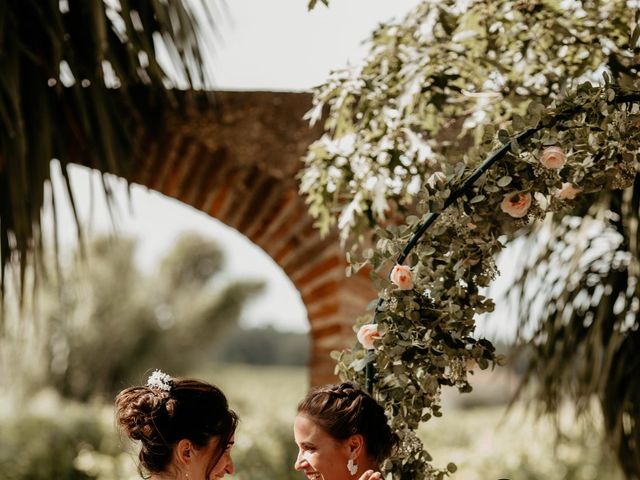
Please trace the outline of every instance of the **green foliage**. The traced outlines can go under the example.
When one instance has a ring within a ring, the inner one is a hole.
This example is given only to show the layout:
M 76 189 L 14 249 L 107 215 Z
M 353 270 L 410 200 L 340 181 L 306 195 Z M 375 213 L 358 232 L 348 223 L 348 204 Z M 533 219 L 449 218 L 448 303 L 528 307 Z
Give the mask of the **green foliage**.
M 590 421 L 578 421 L 574 416 L 576 412 L 564 405 L 561 416 L 562 423 L 560 427 L 549 417 L 537 419 L 527 412 L 523 405 L 516 405 L 507 414 L 502 407 L 485 407 L 468 410 L 453 410 L 451 414 L 422 426 L 417 434 L 429 448 L 436 462 L 454 460 L 458 468 L 452 477 L 458 480 L 498 479 L 529 480 L 596 480 L 601 479 L 620 480 L 624 478 L 613 457 L 602 443 L 602 432 L 596 423 L 597 416 Z M 587 413 L 595 412 L 596 408 L 588 408 Z M 562 433 L 558 435 L 558 427 Z
M 1 429 L 3 433 L 0 452 L 0 465 L 3 480 L 48 480 L 52 479 L 69 480 L 80 480 L 94 478 L 74 467 L 75 460 L 82 450 L 88 448 L 99 449 L 110 455 L 117 455 L 119 447 L 110 425 L 103 421 L 106 413 L 103 407 L 82 405 L 71 402 L 62 402 L 54 391 L 42 391 L 28 402 L 28 408 L 21 408 L 9 415 L 5 412 L 0 418 Z
M 16 342 L 25 342 L 33 355 L 24 356 L 24 345 L 2 360 L 2 379 L 15 386 L 21 395 L 28 395 L 31 390 L 49 385 L 68 397 L 84 400 L 97 396 L 112 395 L 125 385 L 139 383 L 144 373 L 159 368 L 178 375 L 197 362 L 207 359 L 209 350 L 225 329 L 236 324 L 244 304 L 262 288 L 261 284 L 253 282 L 220 283 L 216 288 L 211 283 L 218 279 L 223 265 L 223 253 L 210 241 L 194 235 L 186 235 L 179 239 L 172 250 L 160 263 L 157 273 L 146 274 L 139 271 L 134 260 L 135 244 L 132 240 L 101 238 L 89 245 L 86 259 L 74 258 L 61 275 L 40 286 L 38 296 L 40 323 L 36 332 L 25 332 L 18 328 L 14 336 L 6 334 L 1 343 L 9 348 Z M 19 319 L 13 316 L 11 324 L 20 324 Z
M 397 209 L 414 203 L 414 196 L 429 174 L 461 162 L 474 167 L 481 161 L 487 149 L 468 148 L 492 139 L 501 128 L 517 132 L 538 124 L 545 106 L 556 106 L 566 98 L 568 89 L 578 81 L 597 78 L 595 71 L 606 67 L 621 89 L 637 91 L 632 49 L 627 49 L 632 10 L 621 0 L 609 2 L 572 2 L 570 7 L 561 9 L 557 2 L 519 2 L 514 9 L 511 1 L 474 1 L 458 6 L 451 0 L 445 2 L 425 1 L 400 24 L 383 25 L 372 35 L 370 55 L 360 68 L 337 72 L 315 92 L 315 107 L 307 116 L 316 121 L 325 105 L 331 110 L 326 125 L 327 134 L 309 148 L 300 188 L 307 195 L 311 213 L 315 216 L 322 231 L 326 231 L 336 218 L 333 212 L 340 211 L 339 226 L 345 237 L 370 226 L 371 217 L 380 223 L 389 214 L 388 201 Z M 550 133 L 546 144 L 572 140 Z M 579 94 L 571 104 L 583 104 L 587 100 Z M 589 49 L 593 43 L 602 47 Z
M 634 226 L 637 222 L 639 184 L 637 178 L 632 189 L 622 192 L 612 192 L 590 208 L 584 217 L 567 216 L 555 224 L 547 223 L 534 231 L 528 243 L 532 246 L 528 260 L 521 265 L 519 276 L 511 292 L 513 302 L 518 305 L 520 317 L 524 319 L 521 336 L 533 353 L 526 383 L 541 384 L 540 396 L 544 402 L 544 410 L 553 414 L 568 395 L 580 409 L 589 404 L 594 396 L 599 398 L 609 439 L 627 472 L 640 472 L 640 461 L 636 451 L 640 438 L 640 431 L 629 424 L 629 419 L 640 416 L 640 386 L 633 379 L 638 360 L 638 344 L 640 340 L 638 312 L 637 234 Z M 536 237 L 545 238 L 544 242 L 535 241 Z
M 49 164 L 52 158 L 60 159 L 70 198 L 74 201 L 65 167 L 73 154 L 81 154 L 97 168 L 126 177 L 130 159 L 139 147 L 138 131 L 141 123 L 151 132 L 159 134 L 163 110 L 177 104 L 171 88 L 202 87 L 213 82 L 203 64 L 203 57 L 210 43 L 209 34 L 213 21 L 208 2 L 159 1 L 145 2 L 122 0 L 115 2 L 76 0 L 1 0 L 0 5 L 0 175 L 0 264 L 4 286 L 5 266 L 15 263 L 24 279 L 28 251 L 39 255 L 41 247 L 40 214 L 45 198 L 45 186 L 50 180 Z M 167 52 L 160 63 L 159 51 Z M 105 191 L 110 201 L 109 188 L 105 182 Z
M 310 349 L 310 339 L 307 333 L 283 332 L 269 326 L 257 328 L 231 328 L 225 335 L 222 341 L 217 343 L 212 349 L 211 360 L 222 363 L 239 363 L 257 365 L 276 365 L 307 366 Z
M 404 442 L 400 455 L 392 460 L 388 478 L 441 478 L 449 472 L 434 468 L 414 432 L 419 424 L 441 414 L 440 393 L 443 386 L 455 386 L 462 392 L 469 392 L 468 373 L 500 362 L 490 342 L 474 337 L 476 316 L 493 310 L 493 301 L 482 294 L 497 274 L 494 258 L 511 238 L 530 229 L 536 220 L 560 218 L 576 209 L 584 210 L 610 191 L 629 188 L 635 180 L 640 148 L 640 81 L 637 62 L 637 13 L 622 1 L 538 1 L 474 0 L 467 2 L 426 0 L 401 23 L 382 25 L 372 36 L 370 54 L 361 67 L 337 72 L 315 92 L 314 109 L 307 115 L 314 122 L 327 107 L 326 134 L 309 147 L 301 177 L 301 189 L 322 233 L 337 222 L 343 242 L 353 244 L 349 256 L 352 271 L 369 265 L 380 301 L 377 311 L 360 320 L 358 324 L 375 321 L 382 336 L 371 352 L 356 347 L 336 354 L 340 376 L 363 382 L 366 361 L 373 361 L 376 369 L 375 393 Z M 403 291 L 384 278 L 417 230 L 436 219 L 405 260 L 413 273 L 413 289 Z M 633 439 L 639 430 L 615 420 L 608 432 L 615 443 L 628 436 L 625 449 L 618 450 L 620 459 L 629 476 L 640 471 L 628 458 L 640 458 Z M 614 364 L 621 373 L 612 394 L 634 406 L 635 387 L 628 387 L 631 364 Z M 551 146 L 559 147 L 567 163 L 549 169 L 541 160 Z M 484 161 L 483 173 L 457 197 L 452 196 Z M 618 402 L 614 417 L 638 414 Z M 538 339 L 542 351 L 550 338 L 542 323 Z M 621 340 L 633 345 L 632 335 L 615 327 Z M 563 192 L 569 185 L 580 194 L 573 202 Z M 521 200 L 522 212 L 511 209 L 514 199 Z M 558 338 L 575 333 L 556 328 Z M 557 303 L 558 323 L 565 320 Z M 576 298 L 586 289 L 574 289 Z M 637 226 L 638 208 L 632 212 Z

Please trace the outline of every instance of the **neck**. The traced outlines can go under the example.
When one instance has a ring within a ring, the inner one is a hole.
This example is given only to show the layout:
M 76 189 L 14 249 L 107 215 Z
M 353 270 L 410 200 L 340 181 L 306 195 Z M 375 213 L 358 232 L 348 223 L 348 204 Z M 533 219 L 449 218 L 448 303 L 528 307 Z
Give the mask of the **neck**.
M 378 463 L 370 459 L 361 459 L 362 463 L 358 462 L 358 469 L 356 473 L 355 478 L 359 478 L 365 472 L 369 470 L 378 471 L 380 470 Z
M 155 473 L 148 477 L 148 480 L 175 480 L 181 478 L 183 478 L 176 472 L 164 472 L 160 473 Z

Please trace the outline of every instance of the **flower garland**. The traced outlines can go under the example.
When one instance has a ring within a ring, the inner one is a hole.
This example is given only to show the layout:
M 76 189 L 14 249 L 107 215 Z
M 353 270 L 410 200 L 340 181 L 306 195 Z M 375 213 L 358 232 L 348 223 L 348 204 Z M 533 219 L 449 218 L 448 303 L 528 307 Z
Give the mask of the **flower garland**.
M 440 391 L 447 386 L 470 392 L 469 373 L 501 363 L 490 341 L 474 337 L 476 316 L 493 310 L 493 301 L 481 293 L 498 274 L 494 258 L 515 234 L 543 217 L 570 211 L 576 204 L 592 202 L 598 192 L 628 187 L 635 177 L 640 147 L 640 81 L 610 69 L 602 84 L 569 82 L 607 62 L 612 55 L 624 64 L 630 56 L 619 41 L 621 24 L 639 31 L 626 4 L 617 0 L 602 5 L 577 3 L 562 12 L 544 3 L 477 0 L 461 3 L 450 0 L 440 2 L 426 1 L 401 23 L 382 26 L 375 34 L 369 59 L 359 70 L 339 72 L 317 90 L 311 119 L 328 104 L 327 134 L 309 148 L 300 185 L 323 232 L 337 220 L 344 243 L 349 245 L 350 272 L 368 266 L 379 295 L 378 309 L 357 320 L 355 328 L 362 346 L 333 354 L 339 375 L 366 384 L 366 377 L 374 377 L 374 394 L 387 411 L 391 425 L 403 439 L 403 449 L 386 467 L 391 478 L 441 478 L 456 469 L 452 463 L 443 470 L 430 465 L 430 457 L 414 433 L 421 423 L 441 414 Z M 584 44 L 607 43 L 609 54 L 597 49 L 584 52 Z M 562 67 L 550 66 L 544 59 L 564 58 Z M 458 143 L 447 140 L 458 134 Z

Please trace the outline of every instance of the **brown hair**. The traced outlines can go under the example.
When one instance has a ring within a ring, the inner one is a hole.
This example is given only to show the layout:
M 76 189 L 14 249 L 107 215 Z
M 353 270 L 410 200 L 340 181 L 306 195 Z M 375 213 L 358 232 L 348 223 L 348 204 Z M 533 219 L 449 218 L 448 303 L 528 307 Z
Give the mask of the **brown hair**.
M 163 388 L 152 386 L 143 386 L 127 388 L 118 394 L 115 401 L 117 422 L 122 430 L 130 439 L 142 442 L 139 455 L 140 467 L 150 473 L 160 473 L 166 470 L 171 461 L 174 446 L 182 439 L 188 439 L 198 448 L 204 448 L 212 437 L 220 437 L 210 470 L 214 467 L 223 454 L 237 426 L 238 417 L 229 407 L 225 396 L 220 389 L 207 383 L 190 379 L 173 379 Z
M 319 387 L 311 390 L 298 406 L 298 414 L 304 415 L 324 429 L 329 435 L 338 440 L 344 440 L 355 434 L 359 434 L 363 436 L 365 442 L 367 454 L 378 463 L 382 463 L 391 454 L 398 444 L 398 436 L 390 430 L 384 410 L 370 395 L 353 383 L 349 382 L 338 384 L 332 384 Z

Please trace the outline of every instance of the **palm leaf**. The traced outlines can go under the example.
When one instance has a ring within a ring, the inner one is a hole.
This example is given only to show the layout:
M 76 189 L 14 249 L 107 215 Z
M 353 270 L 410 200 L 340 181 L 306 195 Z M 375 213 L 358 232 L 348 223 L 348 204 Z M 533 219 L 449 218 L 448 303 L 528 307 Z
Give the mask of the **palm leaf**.
M 568 397 L 576 406 L 578 411 L 588 411 L 587 406 L 594 397 L 598 399 L 604 416 L 607 438 L 628 478 L 634 478 L 640 470 L 640 429 L 636 421 L 640 414 L 640 384 L 635 380 L 640 362 L 637 352 L 640 342 L 640 259 L 638 255 L 638 218 L 640 214 L 640 180 L 636 179 L 633 186 L 624 191 L 613 191 L 595 199 L 584 199 L 585 216 L 554 218 L 528 236 L 528 245 L 533 253 L 521 267 L 512 295 L 518 311 L 520 344 L 530 353 L 530 363 L 520 390 L 532 384 L 544 410 L 550 413 L 558 412 L 558 408 Z
M 129 170 L 129 160 L 136 146 L 132 118 L 141 119 L 145 129 L 155 131 L 161 128 L 159 110 L 176 106 L 178 100 L 167 86 L 179 85 L 188 88 L 212 86 L 212 80 L 205 67 L 202 53 L 208 50 L 214 22 L 209 14 L 197 20 L 194 10 L 210 12 L 205 1 L 122 0 L 115 2 L 96 0 L 20 0 L 0 0 L 0 265 L 2 269 L 2 293 L 4 289 L 6 268 L 16 267 L 19 271 L 21 297 L 23 293 L 25 271 L 36 250 L 41 246 L 40 216 L 44 200 L 44 186 L 50 179 L 50 162 L 53 157 L 59 159 L 64 173 L 72 153 L 86 155 L 86 162 L 102 170 L 125 176 Z M 159 62 L 158 46 L 171 53 Z M 71 198 L 72 194 L 68 180 L 65 185 Z

